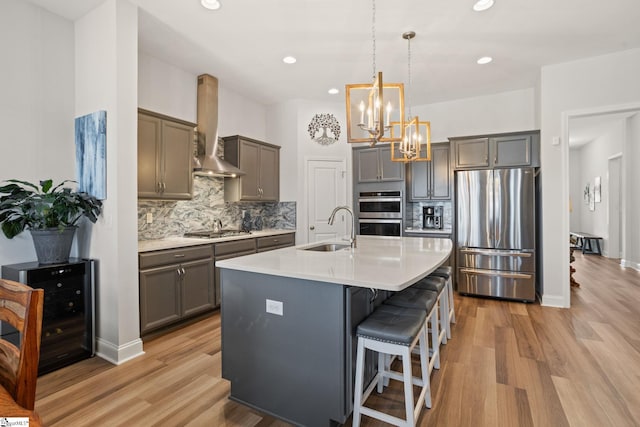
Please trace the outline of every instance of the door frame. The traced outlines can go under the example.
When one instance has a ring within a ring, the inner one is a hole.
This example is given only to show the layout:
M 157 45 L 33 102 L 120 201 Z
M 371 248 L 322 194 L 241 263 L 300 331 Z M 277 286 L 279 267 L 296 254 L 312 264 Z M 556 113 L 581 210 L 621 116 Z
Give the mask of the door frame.
M 578 118 L 608 114 L 623 113 L 640 113 L 640 103 L 631 103 L 629 104 L 603 106 L 585 109 L 562 111 L 561 116 L 561 150 L 562 178 L 561 188 L 562 192 L 561 209 L 562 214 L 560 219 L 562 236 L 566 236 L 566 241 L 568 242 L 570 229 L 569 206 L 570 193 L 569 182 L 569 137 L 570 133 L 569 122 L 571 118 Z M 569 309 L 571 296 L 570 292 L 569 255 L 569 245 L 566 244 L 565 252 L 566 254 L 561 261 L 563 270 L 565 272 L 562 276 L 562 299 L 561 306 Z M 623 157 L 622 170 L 627 170 L 627 165 L 625 165 L 626 157 Z M 623 222 L 625 216 L 623 211 Z
M 618 234 L 615 239 L 617 246 L 614 253 L 618 255 L 613 258 L 624 259 L 625 247 L 624 239 L 625 231 L 623 216 L 625 211 L 625 201 L 624 194 L 625 182 L 623 164 L 624 160 L 623 153 L 621 152 L 607 158 L 607 176 L 608 186 L 607 221 L 608 219 L 607 229 L 609 236 L 609 242 L 615 241 L 612 238 L 612 222 L 617 221 Z M 611 198 L 612 193 L 611 165 L 615 162 L 619 164 L 618 171 L 617 194 L 620 205 L 618 218 L 614 219 L 611 216 Z M 610 252 L 613 245 L 609 244 L 609 248 L 607 252 L 607 257 L 612 257 Z
M 352 177 L 349 159 L 344 157 L 334 156 L 305 156 L 303 169 L 304 181 L 303 185 L 304 191 L 304 199 L 303 197 L 304 208 L 299 217 L 301 223 L 302 229 L 298 229 L 300 232 L 300 237 L 299 244 L 303 244 L 308 243 L 309 211 L 308 213 L 309 200 L 309 196 L 307 191 L 309 183 L 308 175 L 310 162 L 315 161 L 328 161 L 341 162 L 344 167 L 343 173 L 346 179 L 343 181 L 345 186 L 345 205 L 352 207 Z M 305 233 L 301 233 L 303 229 Z

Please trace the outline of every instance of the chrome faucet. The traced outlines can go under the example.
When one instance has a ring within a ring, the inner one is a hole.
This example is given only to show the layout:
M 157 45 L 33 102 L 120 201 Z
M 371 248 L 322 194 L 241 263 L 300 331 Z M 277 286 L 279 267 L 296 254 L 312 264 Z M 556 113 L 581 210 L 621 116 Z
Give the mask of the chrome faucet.
M 334 208 L 329 218 L 328 223 L 329 225 L 333 225 L 336 213 L 340 210 L 345 210 L 349 212 L 351 216 L 352 224 L 350 240 L 349 240 L 351 248 L 356 248 L 357 246 L 356 242 L 355 227 L 355 218 L 353 213 L 351 209 L 347 206 L 338 206 Z

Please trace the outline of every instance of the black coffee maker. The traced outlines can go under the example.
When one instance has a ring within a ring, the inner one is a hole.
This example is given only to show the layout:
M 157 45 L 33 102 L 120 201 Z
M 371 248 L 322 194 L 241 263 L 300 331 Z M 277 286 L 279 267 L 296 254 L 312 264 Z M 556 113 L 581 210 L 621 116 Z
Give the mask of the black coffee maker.
M 442 206 L 423 206 L 423 229 L 443 229 Z

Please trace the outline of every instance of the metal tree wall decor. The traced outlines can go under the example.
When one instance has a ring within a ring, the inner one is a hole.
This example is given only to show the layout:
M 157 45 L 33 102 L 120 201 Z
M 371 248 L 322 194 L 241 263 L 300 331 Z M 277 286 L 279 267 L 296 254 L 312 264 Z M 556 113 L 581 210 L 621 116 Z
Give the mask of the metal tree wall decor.
M 316 114 L 308 125 L 308 131 L 311 137 L 311 139 L 322 145 L 329 145 L 335 143 L 339 138 L 341 130 L 338 120 L 331 114 L 326 113 L 324 114 Z M 322 130 L 322 135 L 318 137 L 315 136 L 321 128 Z M 333 136 L 333 137 L 327 135 L 327 128 Z

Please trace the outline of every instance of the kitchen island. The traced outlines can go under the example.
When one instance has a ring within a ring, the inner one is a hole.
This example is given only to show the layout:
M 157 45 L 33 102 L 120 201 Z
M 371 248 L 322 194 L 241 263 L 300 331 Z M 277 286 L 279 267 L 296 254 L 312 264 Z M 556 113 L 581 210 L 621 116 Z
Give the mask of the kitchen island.
M 448 258 L 453 244 L 450 239 L 402 237 L 358 236 L 357 248 L 346 247 L 332 252 L 311 250 L 317 243 L 287 248 L 216 262 L 221 271 L 222 293 L 222 376 L 231 382 L 230 398 L 297 425 L 324 426 L 345 422 L 352 410 L 356 346 L 355 327 L 386 298 L 389 292 L 402 290 L 432 272 Z M 374 374 L 374 358 L 369 354 L 366 374 L 370 379 Z

